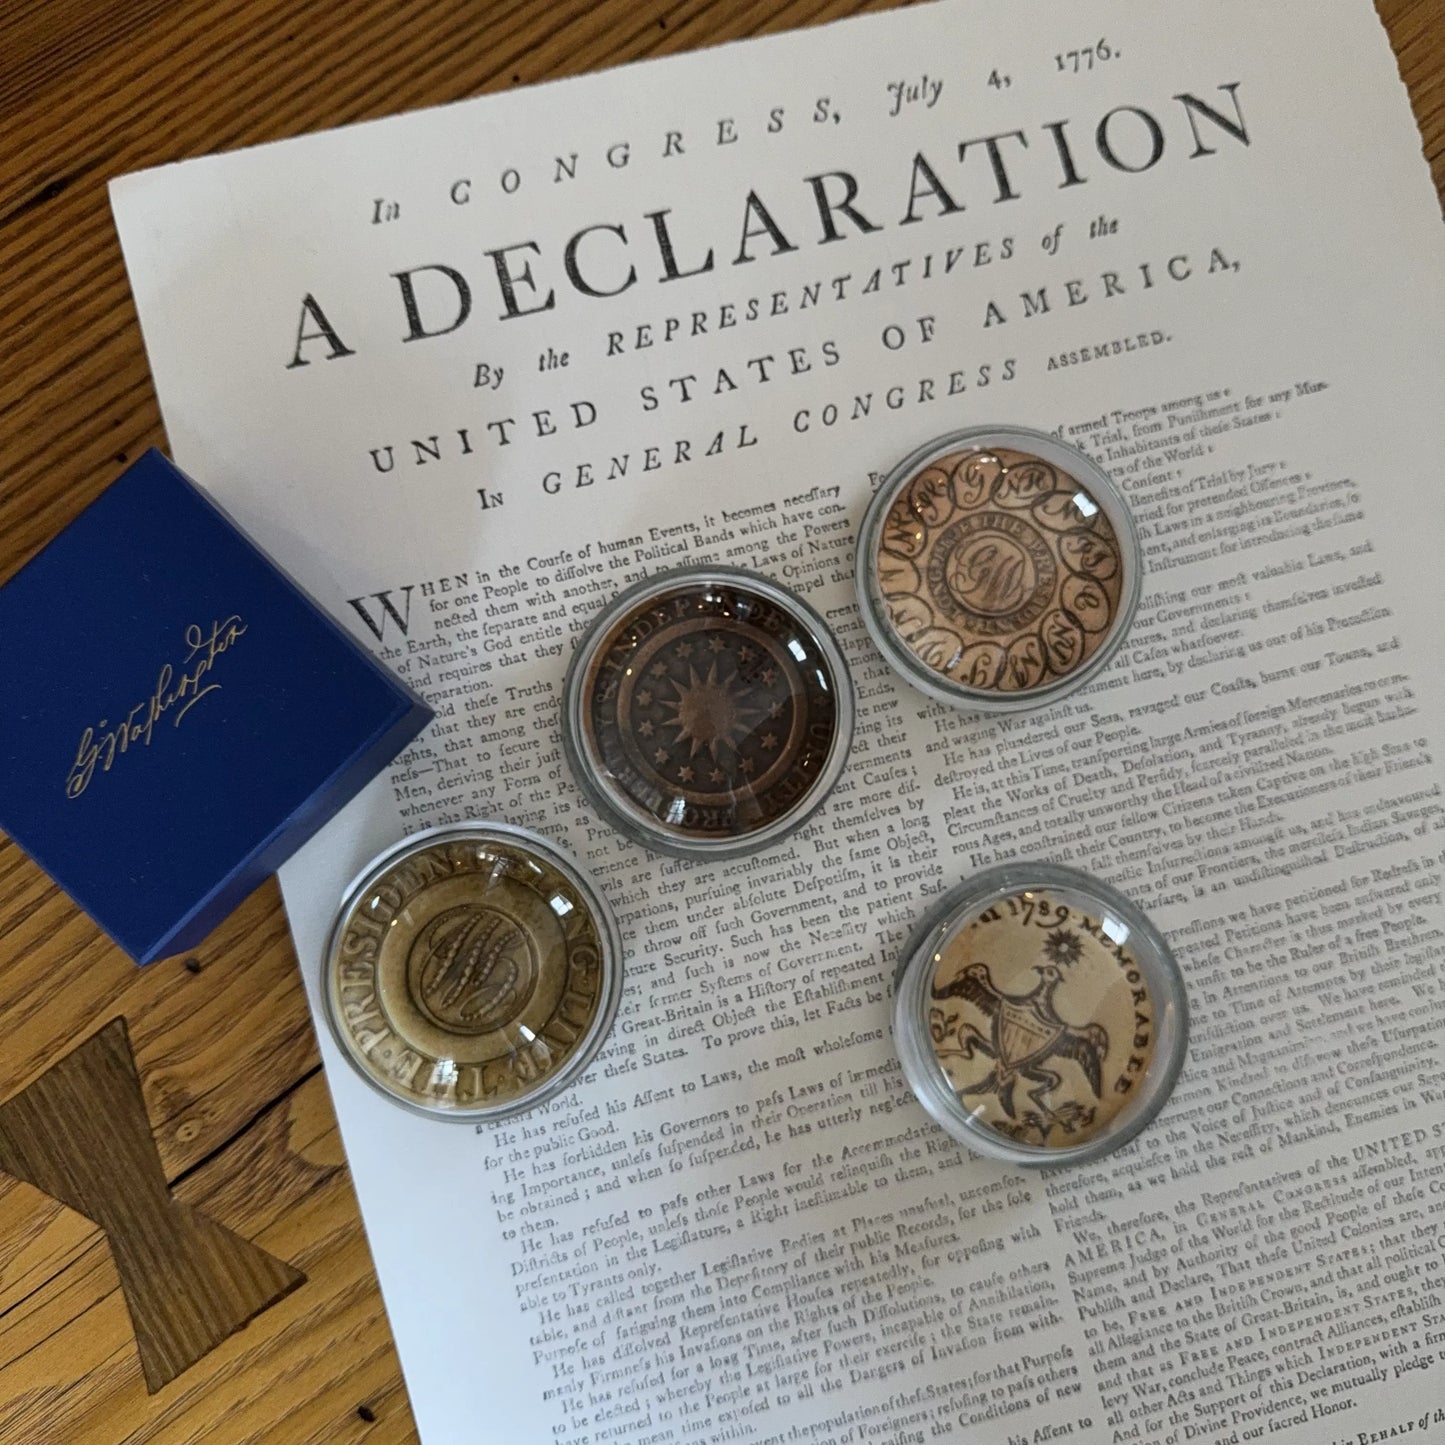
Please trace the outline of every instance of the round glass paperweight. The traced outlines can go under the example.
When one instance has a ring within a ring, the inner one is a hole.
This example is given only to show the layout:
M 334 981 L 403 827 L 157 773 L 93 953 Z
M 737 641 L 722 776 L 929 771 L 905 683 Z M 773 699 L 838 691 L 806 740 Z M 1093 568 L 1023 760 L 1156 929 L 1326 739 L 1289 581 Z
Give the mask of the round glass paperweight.
M 1157 1115 L 1173 1089 L 1185 1058 L 1189 1016 L 1182 978 L 1165 938 L 1126 897 L 1085 873 L 1052 864 L 1014 863 L 981 872 L 948 892 L 933 906 L 905 945 L 895 980 L 893 1030 L 903 1072 L 926 1110 L 948 1133 L 978 1153 L 1024 1165 L 1052 1167 L 1092 1161 L 1126 1144 Z
M 962 429 L 938 438 L 905 457 L 880 485 L 865 515 L 857 547 L 856 578 L 861 613 L 869 634 L 888 662 L 910 683 L 937 701 L 974 712 L 1008 712 L 1044 706 L 1083 686 L 1104 667 L 1123 641 L 1138 605 L 1143 559 L 1126 500 L 1111 480 L 1086 454 L 1045 434 L 1013 426 Z
M 823 803 L 843 768 L 853 732 L 853 692 L 842 653 L 823 619 L 793 592 L 757 574 L 720 566 L 689 566 L 646 579 L 618 596 L 594 621 L 577 647 L 566 678 L 562 737 L 575 777 L 601 814 L 627 835 L 657 853 L 723 859 L 766 848 L 796 830 Z
M 323 964 L 323 997 L 333 1034 L 343 1054 L 369 1084 L 406 1108 L 432 1117 L 471 1122 L 500 1119 L 537 1106 L 573 1082 L 597 1053 L 611 1026 L 621 993 L 622 953 L 618 927 L 603 897 L 578 865 L 546 839 L 523 828 L 488 822 L 435 828 L 415 835 L 380 855 L 349 888 L 342 901 Z

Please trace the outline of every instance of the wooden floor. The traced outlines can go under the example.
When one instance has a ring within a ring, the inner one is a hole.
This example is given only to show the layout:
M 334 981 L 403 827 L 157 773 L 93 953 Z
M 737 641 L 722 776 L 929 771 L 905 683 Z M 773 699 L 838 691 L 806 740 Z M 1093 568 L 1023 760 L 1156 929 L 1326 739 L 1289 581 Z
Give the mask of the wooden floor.
M 276 887 L 266 885 L 193 956 L 137 971 L 13 844 L 0 843 L 0 1100 L 118 1014 L 127 1019 L 162 1164 L 175 1196 L 306 1273 L 307 1282 L 153 1396 L 148 1395 L 111 1254 L 99 1229 L 24 1185 L 0 1177 L 0 1440 L 10 1445 L 137 1441 L 275 1442 L 408 1440 L 416 1437 L 325 1087 Z M 408 0 L 0 0 L 0 578 L 6 577 L 148 445 L 165 442 L 104 192 L 107 179 L 139 167 L 884 6 L 839 0 Z M 1445 0 L 1380 0 L 1425 139 L 1437 186 L 1445 189 Z

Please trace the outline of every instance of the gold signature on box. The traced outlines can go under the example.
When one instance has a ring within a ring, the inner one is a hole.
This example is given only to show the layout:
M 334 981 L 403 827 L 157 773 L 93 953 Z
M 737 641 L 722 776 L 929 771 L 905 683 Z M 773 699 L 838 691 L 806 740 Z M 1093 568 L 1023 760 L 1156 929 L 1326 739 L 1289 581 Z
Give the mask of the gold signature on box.
M 66 797 L 76 799 L 87 789 L 97 767 L 108 773 L 118 756 L 137 746 L 150 746 L 155 725 L 166 715 L 176 727 L 199 700 L 222 686 L 210 677 L 217 659 L 248 631 L 245 622 L 234 613 L 223 621 L 212 623 L 208 631 L 197 624 L 188 625 L 183 633 L 187 651 L 178 667 L 165 663 L 149 696 L 137 704 L 113 727 L 105 717 L 82 733 L 76 757 L 66 778 Z

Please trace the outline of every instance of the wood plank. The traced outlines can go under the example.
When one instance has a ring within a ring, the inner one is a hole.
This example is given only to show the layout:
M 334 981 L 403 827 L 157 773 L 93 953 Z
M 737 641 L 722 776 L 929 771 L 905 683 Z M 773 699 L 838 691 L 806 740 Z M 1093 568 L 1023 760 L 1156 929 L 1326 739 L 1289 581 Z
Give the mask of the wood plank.
M 106 1016 L 127 1017 L 152 1128 L 167 1179 L 173 1180 L 242 1131 L 258 1113 L 320 1066 L 314 1036 L 274 882 L 261 889 L 196 952 L 204 966 L 194 975 L 177 959 L 139 971 L 46 881 L 47 905 L 36 914 L 25 912 L 23 891 L 14 915 L 0 898 L 0 935 L 14 952 L 0 976 L 0 1013 L 6 1046 L 0 1059 L 0 1098 L 8 1097 Z M 0 1174 L 0 1313 L 31 1293 L 93 1237 L 92 1227 Z M 53 917 L 59 928 L 46 935 Z
M 323 1080 L 318 1074 L 277 1103 L 235 1142 L 176 1186 L 175 1196 L 308 1273 L 308 1284 L 252 1321 L 153 1398 L 145 1392 L 114 1267 L 100 1241 L 80 1254 L 50 1289 L 0 1318 L 0 1440 L 72 1442 L 293 1441 L 404 1440 L 413 1434 L 350 1185 Z M 367 1404 L 378 1419 L 369 1425 L 356 1412 Z
M 1377 0 L 1377 8 L 1389 33 L 1422 135 L 1423 151 L 1430 165 L 1437 192 L 1445 201 L 1445 7 L 1436 0 Z
M 0 1170 L 29 1184 L 101 1228 L 121 1284 L 148 1390 L 153 1394 L 269 1306 L 304 1283 L 302 1273 L 172 1197 L 156 1150 L 124 1019 L 114 1018 L 0 1105 Z

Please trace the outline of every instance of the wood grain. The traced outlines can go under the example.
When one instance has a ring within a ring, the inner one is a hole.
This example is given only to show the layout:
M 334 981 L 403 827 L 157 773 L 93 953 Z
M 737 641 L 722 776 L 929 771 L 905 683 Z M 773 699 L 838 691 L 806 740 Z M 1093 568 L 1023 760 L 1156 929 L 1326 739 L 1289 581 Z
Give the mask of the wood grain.
M 123 1017 L 111 1021 L 0 1106 L 0 1170 L 33 1186 L 104 1231 L 130 1318 L 147 1391 L 155 1393 L 255 1316 L 304 1282 L 303 1274 L 171 1197 L 152 1135 Z
M 0 1441 L 64 1445 L 74 1442 L 254 1442 L 266 1445 L 335 1441 L 393 1442 L 415 1437 L 322 1079 L 315 1075 L 261 1114 L 240 1137 L 173 1186 L 172 1194 L 306 1272 L 309 1283 L 268 1310 L 152 1398 L 144 1390 L 114 1269 L 100 1237 L 71 1260 L 59 1276 L 10 1310 L 0 1326 Z M 361 1402 L 377 1417 L 370 1425 L 356 1413 Z
M 0 1183 L 0 1441 L 31 1445 L 111 1445 L 115 1442 L 391 1442 L 416 1438 L 340 1150 L 275 884 L 264 886 L 199 951 L 199 974 L 174 961 L 137 971 L 11 843 L 0 844 L 0 1097 L 7 1096 L 116 1013 L 127 1017 L 157 1146 L 173 1194 L 306 1272 L 309 1280 L 154 1396 L 147 1396 L 116 1275 L 100 1230 L 26 1185 Z M 619 63 L 888 7 L 854 0 L 408 0 L 0 0 L 0 358 L 0 579 L 10 574 L 147 445 L 165 443 L 105 195 L 105 180 L 129 170 Z M 1445 0 L 1379 0 L 1423 134 L 1437 186 L 1445 190 Z

